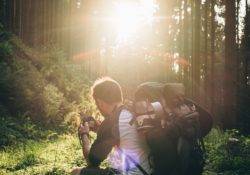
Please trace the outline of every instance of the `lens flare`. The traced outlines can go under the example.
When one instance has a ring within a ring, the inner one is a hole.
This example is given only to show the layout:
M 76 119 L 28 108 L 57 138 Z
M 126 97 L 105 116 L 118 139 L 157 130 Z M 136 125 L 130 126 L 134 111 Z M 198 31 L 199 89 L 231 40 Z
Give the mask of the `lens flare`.
M 135 37 L 135 34 L 139 32 L 139 30 L 143 30 L 143 27 L 151 27 L 154 20 L 154 14 L 157 10 L 157 6 L 154 0 L 142 0 L 138 2 L 129 2 L 119 1 L 114 4 L 113 14 L 112 15 L 113 21 L 113 25 L 115 28 L 117 36 L 117 41 L 119 42 L 123 42 L 128 40 L 131 36 Z
M 122 40 L 126 40 L 129 36 L 129 35 L 134 34 L 137 30 L 140 24 L 140 16 L 136 4 L 130 4 L 120 3 L 115 5 L 116 9 L 116 29 L 118 33 L 117 39 L 120 41 Z

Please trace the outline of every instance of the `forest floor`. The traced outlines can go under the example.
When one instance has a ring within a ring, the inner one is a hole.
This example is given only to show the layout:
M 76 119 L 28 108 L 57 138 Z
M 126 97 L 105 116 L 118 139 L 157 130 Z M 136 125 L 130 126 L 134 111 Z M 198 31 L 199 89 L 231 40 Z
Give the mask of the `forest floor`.
M 73 167 L 85 166 L 86 164 L 82 157 L 82 153 L 80 144 L 77 136 L 70 134 L 66 134 L 62 135 L 51 135 L 48 139 L 39 141 L 30 140 L 23 144 L 19 144 L 12 146 L 7 147 L 0 151 L 0 175 L 42 175 L 60 175 L 69 174 Z M 101 166 L 103 167 L 107 166 L 105 161 Z
M 33 140 L 29 140 L 24 143 L 17 144 L 12 146 L 6 147 L 0 151 L 0 174 L 3 175 L 7 174 L 14 175 L 36 175 L 40 174 L 47 175 L 59 175 L 70 174 L 70 172 L 73 167 L 86 165 L 86 162 L 82 158 L 81 147 L 77 136 L 72 134 L 65 134 L 61 135 L 53 134 L 46 139 L 38 141 Z M 223 149 L 219 143 L 218 139 L 222 140 L 226 137 L 220 137 L 218 130 L 213 130 L 211 134 L 206 138 L 206 145 L 208 149 L 210 149 L 213 144 L 213 150 L 208 150 L 208 154 L 212 155 L 216 160 L 212 160 L 211 157 L 207 160 L 207 164 L 205 168 L 204 175 L 215 175 L 217 174 L 234 175 L 238 174 L 245 175 L 249 174 L 249 167 L 243 167 L 248 165 L 245 161 L 245 165 L 241 165 L 236 168 L 232 165 L 230 161 L 224 159 L 223 161 L 228 161 L 231 167 L 226 167 L 222 161 L 221 159 L 227 156 L 222 154 L 215 156 L 219 153 L 214 149 Z M 240 156 L 236 159 L 241 163 Z M 105 163 L 102 166 L 104 167 L 108 165 Z M 243 156 L 249 156 L 248 154 Z M 210 139 L 213 138 L 213 141 Z M 249 137 L 248 140 L 249 143 Z
M 0 154 L 1 159 L 0 164 L 0 174 L 13 174 L 17 175 L 26 174 L 43 174 L 47 175 L 58 174 L 69 174 L 71 167 L 77 166 L 84 165 L 82 158 L 81 148 L 78 140 L 76 136 L 70 135 L 61 135 L 51 139 L 42 141 L 27 141 L 27 143 L 13 146 L 7 148 L 1 151 Z

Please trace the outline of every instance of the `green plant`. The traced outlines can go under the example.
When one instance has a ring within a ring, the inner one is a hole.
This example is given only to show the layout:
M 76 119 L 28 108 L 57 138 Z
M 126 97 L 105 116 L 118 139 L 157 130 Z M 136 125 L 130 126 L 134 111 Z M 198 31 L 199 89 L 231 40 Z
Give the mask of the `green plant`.
M 64 175 L 68 174 L 65 170 L 58 168 L 53 168 L 53 169 L 46 172 L 45 175 Z
M 250 168 L 250 145 L 249 138 L 242 135 L 236 130 L 229 130 L 225 132 L 224 132 L 219 129 L 213 129 L 206 139 L 205 146 L 206 144 L 207 152 L 207 163 L 206 170 L 211 170 L 218 173 L 234 172 L 238 172 L 239 174 L 243 174 L 250 171 L 249 166 Z
M 9 56 L 12 52 L 12 45 L 8 42 L 3 42 L 1 43 L 0 41 L 0 57 L 4 57 Z
M 9 40 L 11 36 L 11 34 L 9 32 L 5 31 L 2 24 L 0 22 L 0 58 L 3 58 L 9 56 L 12 52 L 12 46 L 9 41 Z
M 46 119 L 46 120 L 48 123 L 51 122 L 60 123 L 61 120 L 62 122 L 64 117 L 60 116 L 60 108 L 62 104 L 65 99 L 64 98 L 63 93 L 61 93 L 58 89 L 58 88 L 51 84 L 49 84 L 44 87 L 44 90 L 42 95 L 44 99 L 44 111 Z M 58 122 L 55 121 L 60 121 Z
M 27 167 L 32 166 L 38 163 L 39 163 L 39 162 L 35 154 L 34 153 L 30 153 L 26 155 L 25 155 L 20 162 L 18 162 L 16 166 L 15 165 L 14 170 L 26 169 Z
M 0 86 L 1 90 L 0 95 L 2 104 L 10 111 L 11 114 L 18 118 L 17 113 L 24 114 L 36 122 L 46 124 L 46 127 L 72 125 L 75 127 L 77 119 L 76 115 L 71 115 L 79 113 L 81 111 L 82 99 L 84 102 L 84 108 L 91 105 L 92 102 L 86 100 L 86 93 L 88 86 L 88 81 L 82 69 L 76 69 L 78 65 L 76 65 L 66 58 L 63 52 L 57 47 L 53 46 L 41 49 L 35 50 L 28 47 L 15 37 L 10 40 L 15 47 L 15 52 L 12 56 L 12 61 L 0 60 L 0 73 L 4 76 L 0 76 Z

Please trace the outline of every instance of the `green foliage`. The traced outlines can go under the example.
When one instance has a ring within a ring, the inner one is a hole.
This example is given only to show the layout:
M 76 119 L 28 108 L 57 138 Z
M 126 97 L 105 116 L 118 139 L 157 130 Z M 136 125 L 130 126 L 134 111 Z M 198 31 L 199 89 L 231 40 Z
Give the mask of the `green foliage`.
M 207 163 L 206 170 L 224 174 L 230 173 L 233 174 L 249 174 L 250 170 L 250 138 L 248 137 L 243 136 L 236 130 L 231 130 L 224 132 L 223 132 L 218 129 L 213 129 L 212 131 L 206 139 L 205 146 L 206 144 L 207 152 Z
M 64 175 L 68 174 L 65 170 L 58 168 L 53 168 L 52 170 L 45 173 L 45 175 Z
M 46 121 L 50 122 L 51 120 L 55 120 L 55 115 L 59 121 L 61 120 L 62 122 L 62 119 L 58 118 L 62 116 L 59 116 L 60 108 L 61 105 L 65 99 L 64 98 L 63 93 L 61 93 L 58 89 L 58 88 L 51 84 L 49 84 L 44 87 L 43 96 L 46 103 L 44 105 L 45 109 L 44 107 L 45 116 L 47 119 Z
M 2 24 L 0 22 L 0 58 L 2 59 L 7 56 L 9 56 L 12 52 L 12 47 L 9 41 L 10 35 L 11 37 L 10 33 L 5 31 Z
M 10 43 L 8 42 L 0 42 L 0 57 L 2 57 L 10 55 L 12 52 L 12 48 Z
M 2 148 L 9 145 L 15 145 L 19 143 L 24 143 L 28 140 L 38 140 L 48 138 L 50 138 L 53 133 L 55 133 L 50 130 L 46 130 L 41 128 L 36 125 L 26 116 L 19 116 L 16 118 L 11 117 L 7 115 L 1 115 L 0 122 L 1 123 L 0 128 L 0 148 Z
M 13 146 L 7 147 L 3 150 L 0 150 L 0 174 L 14 174 L 19 175 L 23 174 L 32 175 L 36 174 L 59 175 L 69 174 L 70 170 L 74 167 L 87 165 L 82 158 L 81 148 L 77 137 L 70 135 L 61 135 L 53 140 L 45 139 L 38 141 L 28 141 L 24 144 L 20 144 Z
M 22 113 L 30 113 L 28 114 L 32 117 L 30 118 L 36 118 L 41 119 L 44 114 L 43 107 L 45 102 L 42 95 L 46 82 L 42 76 L 39 72 L 29 61 L 25 60 L 18 58 L 20 59 L 16 59 L 11 63 L 10 67 L 11 71 L 9 77 L 11 78 L 5 84 L 9 86 L 6 89 L 6 93 L 2 95 L 7 96 L 8 100 L 7 106 L 11 111 L 13 113 L 21 112 Z M 12 82 L 9 85 L 8 82 Z
M 26 169 L 26 167 L 33 166 L 37 164 L 38 162 L 37 158 L 36 158 L 35 154 L 28 154 L 24 156 L 21 161 L 17 163 L 17 164 L 14 168 L 14 170 Z
M 6 148 L 0 151 L 0 174 L 14 174 L 19 175 L 24 174 L 46 174 L 50 175 L 69 174 L 73 167 L 81 167 L 86 166 L 86 162 L 82 158 L 82 150 L 78 139 L 76 135 L 59 135 L 52 133 L 47 135 L 47 137 L 41 140 L 34 141 L 30 140 L 26 140 L 25 144 L 20 143 Z M 242 136 L 235 130 L 223 132 L 218 129 L 213 129 L 212 131 L 205 140 L 205 144 L 207 149 L 207 160 L 205 170 L 203 175 L 245 175 L 249 174 L 249 158 L 250 138 Z M 103 162 L 102 167 L 108 166 L 107 162 Z
M 1 55 L 0 64 L 0 119 L 1 123 L 0 128 L 0 147 L 16 144 L 25 140 L 47 137 L 46 132 L 36 133 L 40 132 L 39 125 L 46 129 L 51 128 L 57 131 L 76 131 L 80 122 L 80 113 L 83 112 L 89 115 L 99 116 L 95 106 L 89 95 L 89 81 L 80 65 L 77 65 L 70 61 L 59 48 L 52 44 L 42 48 L 33 49 L 28 47 L 17 38 L 10 35 L 0 26 L 0 45 L 3 44 L 4 48 L 0 46 L 0 53 L 5 53 Z M 35 126 L 33 122 L 37 123 Z M 51 138 L 55 137 L 50 135 Z
M 2 105 L 17 119 L 20 115 L 15 115 L 19 113 L 22 115 L 28 116 L 33 121 L 44 124 L 48 127 L 60 126 L 73 124 L 72 130 L 79 122 L 79 113 L 83 111 L 86 112 L 95 111 L 92 102 L 88 95 L 89 82 L 83 70 L 77 65 L 68 60 L 62 51 L 53 45 L 35 50 L 28 47 L 15 37 L 11 38 L 11 47 L 13 47 L 15 51 L 11 56 L 11 60 L 1 59 L 0 62 L 0 97 Z M 7 43 L 6 39 L 4 39 L 3 43 Z M 0 50 L 4 51 L 1 47 Z

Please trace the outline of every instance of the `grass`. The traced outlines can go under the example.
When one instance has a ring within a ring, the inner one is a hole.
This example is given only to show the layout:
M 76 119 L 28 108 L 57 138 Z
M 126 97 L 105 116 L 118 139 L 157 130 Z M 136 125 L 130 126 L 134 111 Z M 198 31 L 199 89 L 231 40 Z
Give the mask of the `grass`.
M 11 174 L 15 175 L 32 174 L 56 175 L 63 174 L 69 174 L 72 167 L 79 166 L 84 166 L 85 162 L 82 160 L 82 156 L 81 149 L 79 142 L 76 136 L 70 135 L 62 135 L 54 140 L 40 141 L 27 141 L 27 143 L 13 146 L 6 148 L 0 152 L 1 161 L 0 162 L 0 174 Z
M 76 135 L 68 134 L 64 134 L 62 135 L 55 135 L 46 139 L 34 141 L 35 140 L 27 140 L 26 142 L 6 147 L 0 151 L 0 175 L 6 175 L 4 174 L 13 175 L 61 175 L 70 174 L 71 168 L 78 166 L 85 166 L 86 162 L 82 158 L 81 146 Z M 204 141 L 207 149 L 207 157 L 205 170 L 203 175 L 246 175 L 250 174 L 250 137 L 242 136 L 235 131 L 222 132 L 218 129 L 213 129 Z M 237 138 L 238 140 L 236 147 L 228 147 L 228 138 Z M 102 164 L 103 167 L 107 166 L 107 161 Z

